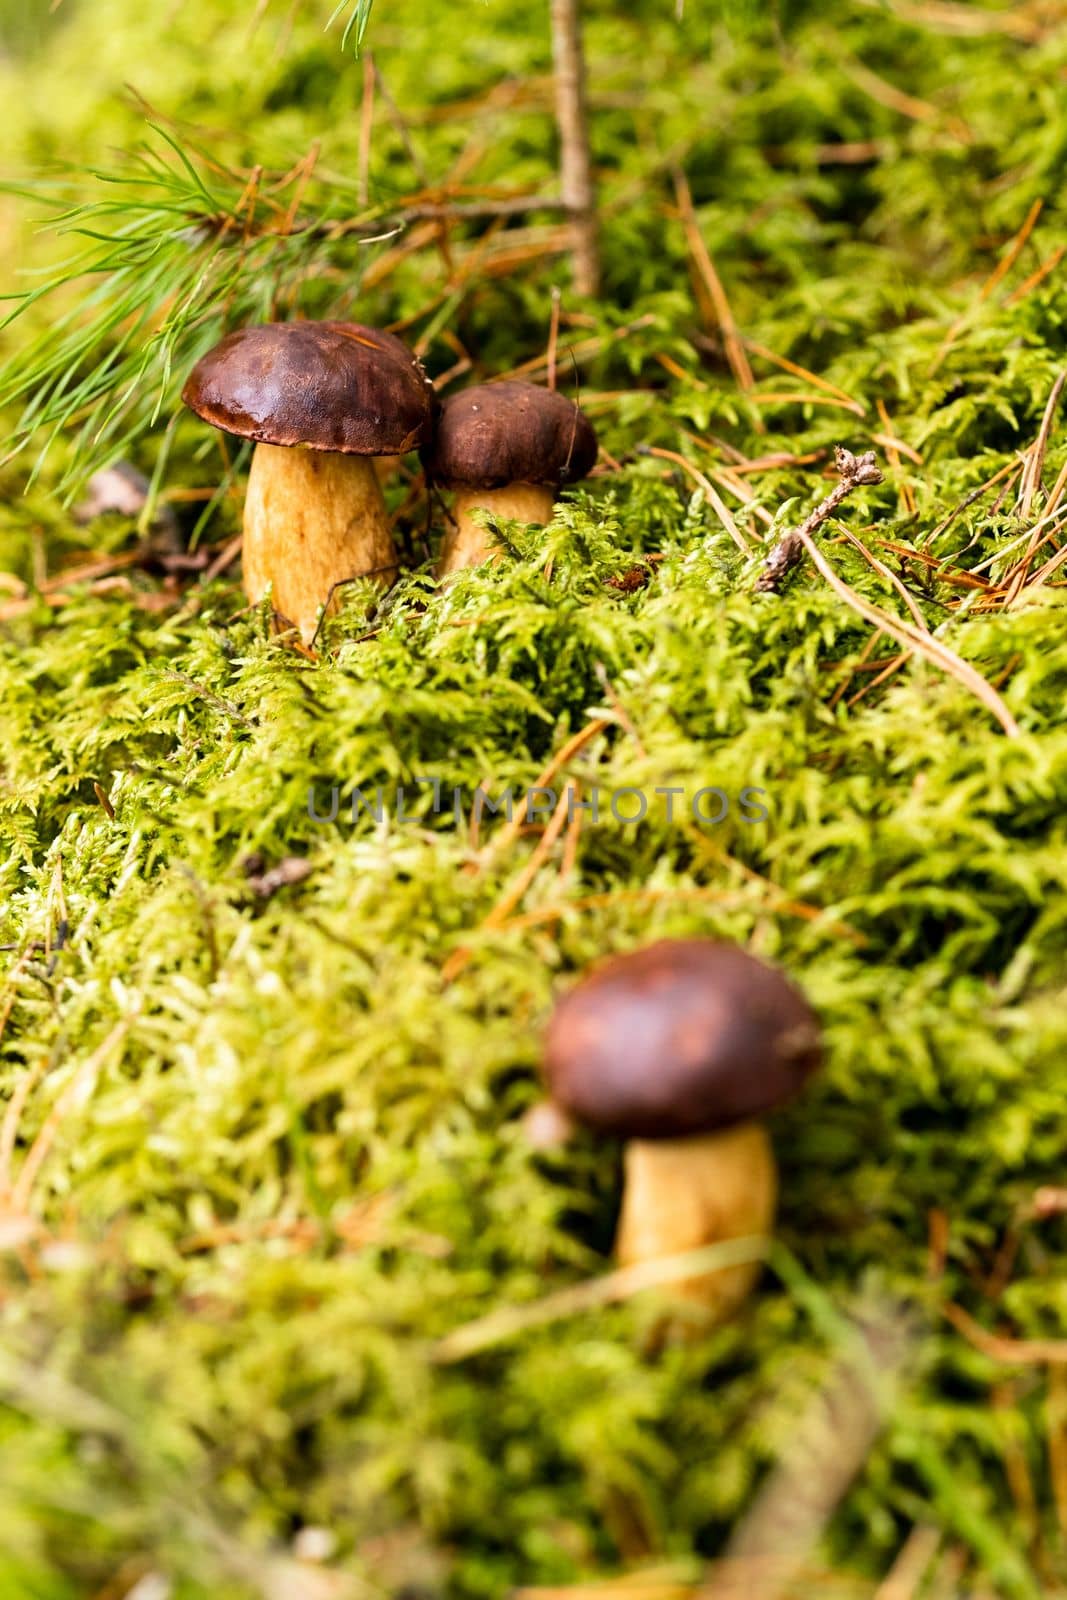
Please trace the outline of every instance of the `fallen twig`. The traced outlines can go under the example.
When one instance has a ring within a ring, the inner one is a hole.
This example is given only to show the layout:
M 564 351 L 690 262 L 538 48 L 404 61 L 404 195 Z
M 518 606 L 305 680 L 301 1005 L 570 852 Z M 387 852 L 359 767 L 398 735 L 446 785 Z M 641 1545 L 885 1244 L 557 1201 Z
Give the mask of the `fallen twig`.
M 830 518 L 849 493 L 861 485 L 877 485 L 883 481 L 883 475 L 876 465 L 874 451 L 858 456 L 838 445 L 835 449 L 835 462 L 841 481 L 810 514 L 799 529 L 789 531 L 778 540 L 764 562 L 755 586 L 758 592 L 776 593 L 786 576 L 802 559 L 805 537 L 810 538 L 820 526 Z
M 577 0 L 552 0 L 550 11 L 561 163 L 561 194 L 569 219 L 575 288 L 580 295 L 595 296 L 599 289 L 600 273 L 596 197 L 591 155 L 581 17 Z

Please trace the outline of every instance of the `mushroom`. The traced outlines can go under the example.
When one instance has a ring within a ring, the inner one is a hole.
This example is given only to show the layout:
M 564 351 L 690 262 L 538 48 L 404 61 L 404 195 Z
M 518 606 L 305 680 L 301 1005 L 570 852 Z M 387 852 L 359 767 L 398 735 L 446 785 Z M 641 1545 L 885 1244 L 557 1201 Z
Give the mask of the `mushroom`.
M 553 1103 L 563 1114 L 597 1132 L 625 1139 L 624 1192 L 616 1242 L 617 1259 L 627 1267 L 729 1240 L 767 1235 L 776 1210 L 777 1178 L 773 1150 L 760 1118 L 795 1095 L 822 1059 L 818 1023 L 806 1000 L 782 974 L 733 944 L 694 939 L 662 941 L 603 963 L 558 1003 L 548 1028 L 544 1067 Z M 691 1277 L 674 1286 L 681 1297 L 702 1307 L 711 1322 L 726 1320 L 747 1296 L 759 1273 L 754 1260 Z
M 298 627 L 305 641 L 313 637 L 321 607 L 329 603 L 338 583 L 365 575 L 387 585 L 396 574 L 397 554 L 373 459 L 417 449 L 428 441 L 437 405 L 432 387 L 417 359 L 396 336 L 356 324 L 311 321 L 250 326 L 230 333 L 197 363 L 184 386 L 183 401 L 199 416 L 225 432 L 256 441 L 244 504 L 243 586 L 250 601 L 257 602 L 270 590 L 275 610 Z
M 551 520 L 554 500 L 561 486 L 586 477 L 597 459 L 597 437 L 591 424 L 575 404 L 557 392 L 519 381 L 508 380 L 471 387 L 444 401 L 432 446 L 423 454 L 428 480 L 455 491 L 451 515 L 438 566 L 439 576 L 483 561 L 495 552 L 492 540 L 474 513 L 481 510 L 498 517 L 541 526 Z

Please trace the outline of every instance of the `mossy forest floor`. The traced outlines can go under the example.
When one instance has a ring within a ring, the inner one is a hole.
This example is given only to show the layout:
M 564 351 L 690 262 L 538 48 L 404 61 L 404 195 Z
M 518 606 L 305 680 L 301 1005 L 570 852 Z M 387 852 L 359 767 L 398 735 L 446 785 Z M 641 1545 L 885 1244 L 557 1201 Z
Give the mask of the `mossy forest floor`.
M 790 1554 L 776 1594 L 1037 1597 L 1067 1581 L 1067 1200 L 1067 589 L 1064 413 L 1046 409 L 1063 362 L 1067 24 L 1062 4 L 836 0 L 727 14 L 703 0 L 587 4 L 605 275 L 596 304 L 572 295 L 557 213 L 409 220 L 388 240 L 398 209 L 552 194 L 556 176 L 546 9 L 540 0 L 379 0 L 366 38 L 384 85 L 363 117 L 367 62 L 343 52 L 319 2 L 72 0 L 48 20 L 0 5 L 4 134 L 0 253 L 7 290 L 44 289 L 0 332 L 0 413 L 17 453 L 0 467 L 0 940 L 7 950 L 0 1011 L 0 1595 L 5 1600 L 327 1600 L 380 1595 L 476 1597 L 625 1578 L 641 1596 L 723 1594 L 722 1554 L 751 1551 L 769 1524 Z M 385 603 L 358 586 L 309 657 L 246 611 L 231 553 L 247 460 L 175 405 L 183 371 L 228 323 L 271 315 L 339 315 L 399 326 L 449 387 L 526 365 L 543 380 L 554 286 L 562 287 L 558 371 L 601 430 L 602 466 L 542 533 L 513 532 L 505 559 L 437 591 L 419 543 L 426 516 L 413 463 L 388 489 L 412 566 Z M 551 1161 L 530 1156 L 519 1123 L 538 1094 L 539 1037 L 553 997 L 594 959 L 669 934 L 735 938 L 795 974 L 825 1020 L 828 1066 L 807 1097 L 774 1122 L 783 1186 L 778 1248 L 745 1314 L 709 1337 L 657 1351 L 646 1337 L 656 1302 L 601 1294 L 619 1196 L 619 1150 L 585 1140 Z M 644 822 L 515 827 L 438 814 L 417 776 L 470 797 L 476 786 L 724 789 L 732 804 L 717 826 L 654 802 Z M 80 476 L 119 454 L 139 466 L 217 576 L 143 561 L 133 519 L 73 520 Z M 831 487 L 834 443 L 877 451 L 885 483 L 855 493 L 818 541 L 838 588 L 808 560 L 777 598 L 752 593 L 762 536 L 799 520 Z M 406 784 L 410 819 L 312 821 L 308 795 Z M 244 863 L 304 857 L 308 875 L 257 898 Z M 726 338 L 697 242 L 707 245 L 738 331 Z M 86 205 L 66 238 L 33 225 L 72 204 Z M 627 593 L 608 582 L 647 558 L 648 583 Z M 745 820 L 737 796 L 762 788 L 768 820 Z

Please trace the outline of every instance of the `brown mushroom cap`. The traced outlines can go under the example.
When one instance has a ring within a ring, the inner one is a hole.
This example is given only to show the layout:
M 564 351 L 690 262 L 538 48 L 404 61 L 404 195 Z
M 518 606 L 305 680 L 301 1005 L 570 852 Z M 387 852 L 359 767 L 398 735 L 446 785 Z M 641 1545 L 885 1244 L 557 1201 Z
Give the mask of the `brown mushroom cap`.
M 559 393 L 527 383 L 510 380 L 474 386 L 456 394 L 444 402 L 432 445 L 424 460 L 432 479 L 442 485 L 490 489 L 518 483 L 558 486 L 584 478 L 596 462 L 598 446 L 594 428 L 577 406 Z
M 549 1022 L 544 1067 L 552 1095 L 564 1110 L 594 1130 L 616 1136 L 646 1139 L 692 1136 L 761 1115 L 792 1098 L 821 1060 L 818 1021 L 805 999 L 781 973 L 731 944 L 700 940 L 666 940 L 605 962 L 561 1000 Z
M 401 454 L 423 445 L 429 438 L 436 409 L 435 393 L 416 357 L 395 336 L 353 323 L 308 321 L 251 326 L 231 332 L 196 364 L 183 389 L 182 400 L 202 418 L 226 432 L 264 443 L 367 456 Z

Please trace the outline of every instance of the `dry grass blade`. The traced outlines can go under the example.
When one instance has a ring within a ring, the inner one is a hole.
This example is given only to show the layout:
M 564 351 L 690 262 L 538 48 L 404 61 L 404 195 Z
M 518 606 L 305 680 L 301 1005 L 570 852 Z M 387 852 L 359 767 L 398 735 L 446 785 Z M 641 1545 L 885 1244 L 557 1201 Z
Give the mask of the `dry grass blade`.
M 615 344 L 623 341 L 636 331 L 652 325 L 656 320 L 652 315 L 646 314 L 604 336 L 595 336 L 566 347 L 567 361 L 578 363 L 593 359 Z M 548 373 L 547 353 L 521 363 L 505 373 L 501 373 L 494 381 L 500 381 L 519 377 L 531 379 L 538 375 Z
M 893 586 L 904 602 L 918 627 L 925 633 L 929 633 L 930 629 L 916 602 L 901 580 L 880 560 L 868 549 L 858 537 L 848 529 L 843 529 L 844 537 L 863 557 L 875 571 Z
M 1036 289 L 1056 269 L 1067 250 L 1067 245 L 1059 245 L 1042 262 L 1037 269 L 1005 299 L 1005 306 L 1011 306 L 1019 302 Z
M 864 599 L 838 575 L 809 535 L 798 529 L 798 536 L 816 568 L 837 594 L 859 614 L 905 646 L 910 648 L 959 681 L 991 712 L 1009 737 L 1018 737 L 1022 733 L 1019 725 L 998 693 L 986 679 L 940 640 L 887 613 Z
M 1047 582 L 1055 572 L 1059 570 L 1067 561 L 1067 545 L 1044 564 L 1034 575 L 1026 587 L 1035 588 Z
M 903 456 L 917 465 L 923 465 L 923 457 L 918 451 L 904 441 L 892 434 L 874 432 L 870 436 L 872 442 L 880 445 L 889 452 L 894 451 Z M 880 413 L 885 409 L 881 402 L 879 406 Z
M 860 416 L 866 414 L 867 407 L 838 386 L 790 359 L 782 356 L 758 342 L 748 337 L 742 337 L 742 343 L 746 350 L 778 367 L 789 374 L 811 383 L 813 387 L 835 397 L 840 403 Z
M 646 759 L 648 754 L 636 726 L 609 678 L 602 662 L 596 662 L 594 666 L 595 674 L 621 725 L 634 743 L 636 750 L 641 759 Z
M 928 123 L 941 122 L 963 144 L 973 143 L 973 133 L 962 120 L 944 112 L 936 105 L 903 91 L 874 72 L 861 61 L 853 60 L 843 63 L 843 69 L 854 84 L 878 103 L 914 121 Z
M 937 32 L 971 38 L 1000 33 L 1024 42 L 1035 43 L 1044 36 L 1040 19 L 1027 14 L 1025 7 L 1018 6 L 995 9 L 954 0 L 928 0 L 924 3 L 915 3 L 911 0 L 888 0 L 888 10 L 897 18 Z M 861 0 L 864 5 L 883 12 L 887 9 L 887 0 Z
M 556 886 L 558 891 L 563 891 L 571 880 L 576 870 L 583 825 L 583 813 L 578 804 L 581 799 L 581 785 L 576 783 L 573 786 L 576 804 L 568 823 L 560 867 Z
M 23 951 L 17 959 L 7 976 L 8 993 L 0 1014 L 0 1038 L 1 1040 L 10 1016 L 18 997 L 18 980 L 34 956 L 31 948 Z
M 1012 554 L 1031 541 L 1035 534 L 1041 532 L 1047 537 L 1056 534 L 1067 515 L 1067 511 L 1061 508 L 1047 511 L 1033 527 L 998 549 L 993 554 L 970 569 L 972 576 L 990 571 L 1007 556 Z M 1045 537 L 1039 543 L 1045 543 Z
M 916 508 L 913 494 L 909 484 L 901 475 L 901 456 L 903 452 L 899 443 L 892 432 L 892 423 L 884 400 L 879 396 L 877 403 L 877 410 L 886 432 L 876 436 L 878 442 L 885 448 L 890 466 L 894 472 L 900 498 L 902 511 L 909 517 L 914 516 Z M 921 461 L 914 452 L 907 450 L 911 459 Z
M 989 1391 L 993 1414 L 1002 1424 L 999 1440 L 1004 1474 L 1014 1506 L 1017 1523 L 1026 1549 L 1034 1551 L 1039 1539 L 1039 1522 L 1036 1491 L 1026 1454 L 1013 1424 L 1017 1419 L 1021 1397 L 1019 1392 L 1020 1386 L 1016 1381 L 1006 1380 L 993 1385 Z
M 657 447 L 649 446 L 646 453 L 656 458 L 669 461 L 683 469 L 698 485 L 725 529 L 742 553 L 747 556 L 750 552 L 750 546 L 738 528 L 729 509 L 707 477 L 683 456 L 676 452 Z
M 1022 1340 L 991 1334 L 961 1307 L 953 1303 L 947 1303 L 941 1308 L 945 1318 L 972 1345 L 991 1360 L 1008 1365 L 1067 1365 L 1067 1340 Z
M 692 1584 L 672 1580 L 669 1576 L 659 1579 L 650 1574 L 623 1574 L 619 1578 L 582 1585 L 521 1587 L 512 1592 L 512 1600 L 692 1600 L 693 1592 Z
M 1020 256 L 1040 215 L 1044 202 L 1040 198 L 1034 201 L 1021 227 L 1011 241 L 1007 250 L 981 288 L 979 295 L 979 305 L 988 300 Z M 937 371 L 961 332 L 966 328 L 973 312 L 968 310 L 952 324 L 936 355 L 930 370 L 932 375 Z
M 763 1238 L 736 1239 L 621 1269 L 574 1285 L 523 1305 L 503 1307 L 458 1328 L 441 1338 L 431 1349 L 431 1358 L 436 1365 L 459 1363 L 527 1331 L 624 1301 L 649 1289 L 667 1287 L 697 1273 L 705 1273 L 767 1258 L 771 1242 Z
M 552 815 L 528 861 L 484 919 L 479 931 L 486 931 L 500 926 L 519 903 L 540 869 L 571 816 L 575 795 L 574 787 L 569 784 L 563 790 Z M 469 946 L 462 946 L 454 950 L 442 968 L 442 981 L 448 983 L 454 980 L 470 961 L 473 952 Z
M 91 1096 L 102 1068 L 112 1050 L 128 1033 L 134 1019 L 126 1016 L 115 1025 L 98 1048 L 80 1065 L 50 1111 L 27 1154 L 11 1192 L 11 1209 L 16 1213 L 25 1212 L 28 1208 L 34 1182 L 50 1151 L 65 1119 Z
M 1065 461 L 1057 477 L 1045 507 L 1044 516 L 1059 514 L 1064 493 L 1067 488 L 1067 461 Z
M 607 731 L 615 725 L 609 718 L 594 718 L 569 739 L 561 748 L 542 771 L 532 788 L 537 789 L 547 788 L 568 763 L 583 747 L 600 733 Z M 487 845 L 478 866 L 479 871 L 483 871 L 494 856 L 513 842 L 522 832 L 524 822 L 521 814 L 517 817 L 512 818 Z
M 849 709 L 853 708 L 868 695 L 880 687 L 905 665 L 910 656 L 910 652 L 903 652 L 891 658 L 859 691 L 851 695 L 847 702 Z
M 876 672 L 880 670 L 880 662 L 871 662 L 871 657 L 880 637 L 880 633 L 876 630 L 869 638 L 858 658 L 853 662 L 846 661 L 841 663 L 831 662 L 825 663 L 824 670 L 835 670 L 839 667 L 845 668 L 845 674 L 831 697 L 829 704 L 832 710 L 845 697 L 852 682 L 857 673 L 868 672 Z
M 1056 541 L 1067 519 L 1063 512 L 1056 511 L 1042 518 L 1031 531 L 1026 551 L 1022 559 L 1006 574 L 1007 589 L 1003 599 L 1006 605 L 1012 605 L 1027 584 L 1031 566 L 1037 553 L 1045 544 Z M 1039 571 L 1039 576 L 1051 567 L 1053 571 L 1058 563 L 1059 550 Z M 1067 464 L 1061 477 L 1067 483 Z
M 737 475 L 741 470 L 739 466 L 732 468 L 721 468 L 711 475 L 713 480 L 738 498 L 752 516 L 761 521 L 769 528 L 774 524 L 773 514 L 765 507 L 759 504 L 755 493 L 743 479 Z
M 1048 445 L 1055 413 L 1067 376 L 1067 369 L 1058 375 L 1048 399 L 1037 437 L 1027 456 L 1027 461 L 1020 487 L 1017 505 L 1020 516 L 1027 518 L 1031 513 L 1034 498 L 1040 488 Z
M 682 169 L 675 169 L 673 177 L 679 212 L 692 258 L 707 295 L 710 306 L 721 334 L 728 362 L 739 387 L 746 392 L 754 388 L 754 377 L 728 299 L 709 251 L 700 230 L 688 181 Z
M 237 534 L 224 544 L 222 548 L 203 573 L 201 582 L 205 585 L 215 580 L 240 555 L 243 544 L 243 534 Z
M 1057 1522 L 1061 1536 L 1067 1535 L 1067 1374 L 1061 1366 L 1051 1366 L 1048 1375 L 1048 1393 L 1046 1405 L 1046 1418 L 1049 1464 Z
M 773 1559 L 758 1560 L 754 1558 L 746 1561 L 719 1560 L 713 1567 L 709 1581 L 692 1591 L 692 1600 L 763 1600 L 768 1584 L 777 1583 L 781 1586 L 773 1590 L 780 1600 L 811 1600 L 815 1595 L 820 1600 L 869 1600 L 869 1587 L 857 1579 L 827 1571 L 823 1567 L 804 1566 L 785 1572 L 783 1562 Z
M 751 900 L 740 891 L 693 885 L 667 889 L 649 889 L 615 890 L 584 896 L 578 899 L 540 907 L 512 918 L 499 926 L 501 932 L 558 920 L 569 913 L 605 909 L 624 904 L 659 903 L 679 899 L 693 898 L 740 910 L 751 906 Z M 780 891 L 772 909 L 778 914 L 788 915 L 813 923 L 822 921 L 828 914 L 820 907 L 790 898 Z M 835 919 L 828 919 L 825 924 L 833 933 L 861 947 L 867 943 L 866 937 L 851 926 Z
M 14 1087 L 6 1107 L 0 1131 L 0 1210 L 7 1208 L 11 1188 L 10 1179 L 19 1126 L 22 1114 L 29 1097 L 44 1071 L 44 1062 L 40 1061 L 32 1067 L 27 1069 Z
M 673 1568 L 651 1569 L 646 1568 L 622 1573 L 614 1577 L 577 1585 L 523 1587 L 514 1591 L 510 1600 L 703 1600 L 708 1592 L 706 1585 L 683 1581 Z M 869 1585 L 846 1574 L 829 1571 L 823 1566 L 810 1566 L 798 1572 L 786 1590 L 788 1600 L 830 1600 L 831 1596 L 844 1600 L 871 1600 Z M 756 1562 L 726 1564 L 719 1561 L 713 1569 L 721 1600 L 750 1600 L 752 1585 L 759 1577 L 761 1564 Z
M 657 352 L 655 356 L 657 363 L 673 377 L 687 386 L 700 392 L 707 392 L 709 386 L 683 367 L 674 358 L 663 352 Z
M 934 528 L 923 541 L 924 548 L 930 544 L 948 529 L 957 516 L 1006 479 L 1010 479 L 1022 470 L 1019 460 L 1011 460 L 1003 465 L 1000 469 L 982 484 L 965 496 L 953 508 Z
M 752 404 L 778 407 L 784 405 L 805 405 L 818 406 L 844 410 L 858 416 L 863 415 L 851 401 L 842 399 L 835 395 L 817 391 L 813 392 L 782 390 L 774 390 L 766 391 L 754 390 L 749 395 Z
M 812 465 L 825 460 L 826 450 L 817 449 L 800 455 L 787 452 L 778 452 L 759 457 L 748 459 L 739 452 L 733 452 L 738 459 L 732 461 L 731 478 L 735 479 L 740 476 L 758 475 L 765 472 L 789 467 Z
M 912 1529 L 886 1577 L 877 1590 L 874 1600 L 913 1600 L 919 1590 L 924 1578 L 940 1547 L 942 1535 L 939 1529 L 919 1523 Z

